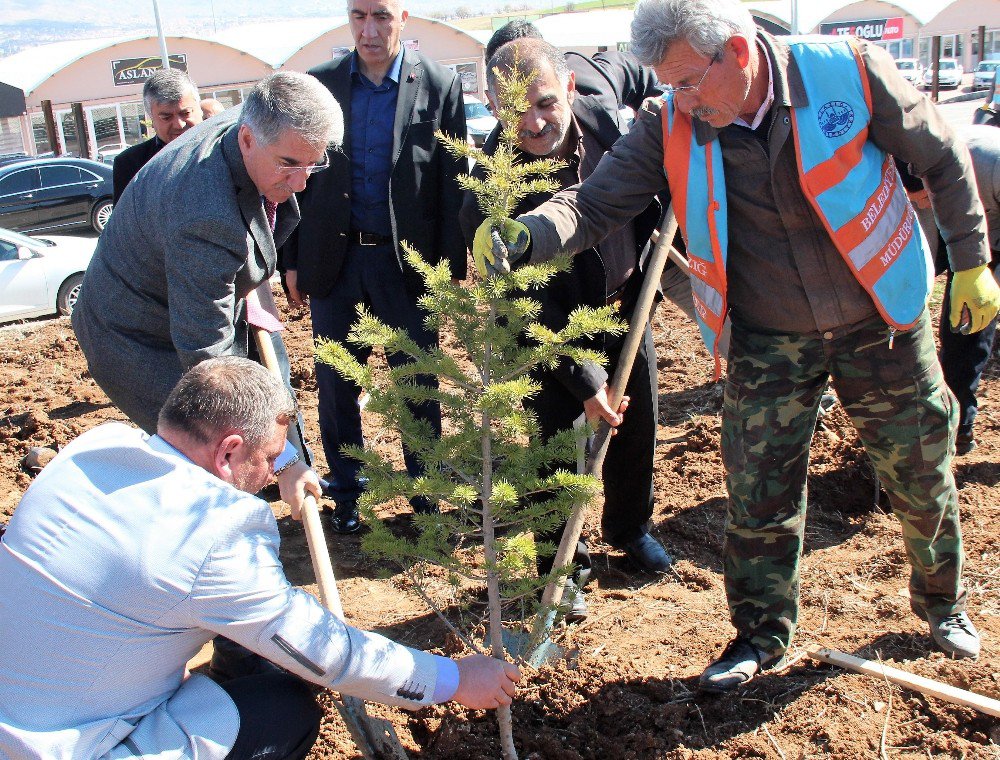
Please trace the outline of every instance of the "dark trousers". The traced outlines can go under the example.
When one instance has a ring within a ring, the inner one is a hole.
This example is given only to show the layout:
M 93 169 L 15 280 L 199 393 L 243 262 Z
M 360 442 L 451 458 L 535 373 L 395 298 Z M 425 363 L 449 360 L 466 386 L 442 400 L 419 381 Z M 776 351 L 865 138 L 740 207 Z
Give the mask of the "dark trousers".
M 323 298 L 312 297 L 310 301 L 314 337 L 340 341 L 361 364 L 367 361 L 371 350 L 346 341 L 350 328 L 358 320 L 357 306 L 363 304 L 387 326 L 404 329 L 421 348 L 434 348 L 439 343 L 436 331 L 428 330 L 424 324 L 426 313 L 417 305 L 417 297 L 407 291 L 393 245 L 364 246 L 354 245 L 349 248 L 346 259 L 337 281 L 328 296 Z M 331 487 L 349 497 L 358 493 L 357 478 L 361 462 L 342 453 L 340 448 L 345 445 L 363 446 L 362 422 L 358 398 L 361 388 L 345 379 L 333 368 L 318 362 L 316 366 L 319 406 L 319 423 L 324 450 L 331 474 Z M 409 407 L 414 416 L 429 423 L 435 434 L 441 435 L 441 408 L 435 401 Z M 404 462 L 411 478 L 423 474 L 424 468 L 404 445 Z M 400 366 L 410 361 L 409 357 L 396 355 L 387 357 L 390 367 Z M 438 383 L 434 376 L 421 376 L 421 384 L 436 388 Z
M 300 760 L 305 757 L 317 739 L 322 714 L 308 685 L 296 676 L 286 673 L 267 673 L 234 679 L 220 684 L 235 704 L 240 716 L 240 726 L 235 743 L 226 760 Z
M 978 406 L 976 394 L 982 373 L 991 355 L 997 326 L 996 318 L 981 331 L 967 335 L 955 333 L 950 329 L 949 315 L 951 306 L 950 293 L 953 278 L 953 274 L 949 269 L 940 319 L 939 335 L 940 339 L 940 359 L 946 383 L 959 402 L 959 434 L 968 435 L 972 433 Z M 1000 259 L 1000 251 L 994 251 L 991 266 L 994 271 Z M 942 264 L 939 256 L 939 273 Z
M 653 512 L 653 463 L 656 435 L 657 389 L 655 351 L 651 328 L 648 324 L 623 395 L 630 396 L 630 404 L 616 435 L 611 438 L 602 471 L 605 499 L 602 517 L 602 533 L 605 541 L 613 546 L 619 547 L 640 537 L 648 531 L 648 524 Z M 569 393 L 565 387 L 550 374 L 541 373 L 542 391 L 526 403 L 537 416 L 543 438 L 547 439 L 559 431 L 572 427 L 574 421 L 583 411 L 582 402 Z M 613 375 L 624 341 L 618 338 L 604 348 L 609 358 L 609 374 Z M 581 570 L 588 571 L 591 563 L 586 544 L 580 541 L 573 561 Z M 555 531 L 537 535 L 538 539 L 559 544 L 564 525 Z M 552 569 L 553 556 L 539 557 L 538 568 L 540 573 L 548 573 Z

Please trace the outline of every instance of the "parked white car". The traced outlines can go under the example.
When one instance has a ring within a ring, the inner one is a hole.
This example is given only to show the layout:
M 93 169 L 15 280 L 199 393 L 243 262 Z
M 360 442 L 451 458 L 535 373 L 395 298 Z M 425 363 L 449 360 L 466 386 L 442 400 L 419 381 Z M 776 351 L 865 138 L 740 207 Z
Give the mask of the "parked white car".
M 942 58 L 939 62 L 939 86 L 943 88 L 946 87 L 958 88 L 961 84 L 964 69 L 957 59 L 951 58 Z M 931 89 L 933 80 L 933 66 L 929 66 L 924 70 L 923 81 L 925 88 Z
M 1000 60 L 991 59 L 993 60 L 985 60 L 980 62 L 974 72 L 972 87 L 973 90 L 986 89 L 990 87 L 994 79 L 996 70 L 1000 67 Z
M 497 120 L 480 100 L 474 96 L 464 95 L 464 107 L 469 141 L 476 147 L 481 148 L 486 138 L 493 130 L 497 123 Z
M 923 66 L 918 59 L 910 58 L 900 58 L 895 61 L 897 68 L 905 79 L 915 86 L 919 86 L 924 72 Z
M 34 238 L 0 228 L 0 322 L 4 322 L 58 313 L 66 316 L 72 312 L 79 295 L 84 273 L 93 255 L 98 239 L 72 236 L 49 236 Z

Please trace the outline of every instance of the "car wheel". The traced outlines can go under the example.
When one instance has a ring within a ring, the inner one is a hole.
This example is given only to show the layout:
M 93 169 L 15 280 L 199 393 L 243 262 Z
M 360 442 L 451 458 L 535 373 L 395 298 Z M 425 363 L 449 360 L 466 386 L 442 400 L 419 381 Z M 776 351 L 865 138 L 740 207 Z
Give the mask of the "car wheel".
M 103 231 L 113 211 L 113 201 L 105 199 L 98 202 L 94 207 L 91 216 L 91 223 L 93 228 L 99 233 Z
M 71 315 L 79 297 L 84 277 L 83 274 L 74 274 L 65 280 L 59 290 L 56 303 L 59 314 L 66 316 Z

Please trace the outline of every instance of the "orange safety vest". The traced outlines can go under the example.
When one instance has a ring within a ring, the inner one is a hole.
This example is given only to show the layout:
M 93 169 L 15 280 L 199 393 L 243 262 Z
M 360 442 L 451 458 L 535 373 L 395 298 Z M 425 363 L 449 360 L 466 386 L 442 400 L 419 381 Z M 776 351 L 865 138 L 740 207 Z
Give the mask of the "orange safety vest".
M 808 105 L 790 110 L 801 186 L 846 264 L 871 297 L 883 318 L 895 329 L 908 329 L 916 323 L 926 304 L 934 272 L 929 250 L 892 158 L 867 139 L 871 113 L 871 95 L 863 61 L 853 40 L 832 40 L 821 37 L 786 37 L 808 93 Z M 676 110 L 672 96 L 666 95 L 661 110 L 665 168 L 675 212 L 686 243 L 696 315 L 703 338 L 715 360 L 715 377 L 722 372 L 716 344 L 728 314 L 726 266 L 728 245 L 728 221 L 723 160 L 718 138 L 699 147 L 690 117 Z

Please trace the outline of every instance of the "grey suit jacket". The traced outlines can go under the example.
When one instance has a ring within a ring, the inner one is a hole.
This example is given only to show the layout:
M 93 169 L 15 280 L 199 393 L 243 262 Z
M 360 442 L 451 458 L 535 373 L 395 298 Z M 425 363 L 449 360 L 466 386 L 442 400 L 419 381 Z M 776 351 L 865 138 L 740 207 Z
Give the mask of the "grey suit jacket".
M 159 409 L 184 370 L 205 359 L 228 354 L 246 355 L 245 295 L 274 273 L 277 259 L 275 243 L 280 245 L 299 221 L 295 197 L 279 207 L 277 226 L 272 238 L 257 188 L 246 171 L 237 140 L 236 112 L 211 119 L 185 133 L 158 153 L 130 182 L 99 240 L 71 320 L 94 379 L 122 411 L 148 432 L 154 432 Z

